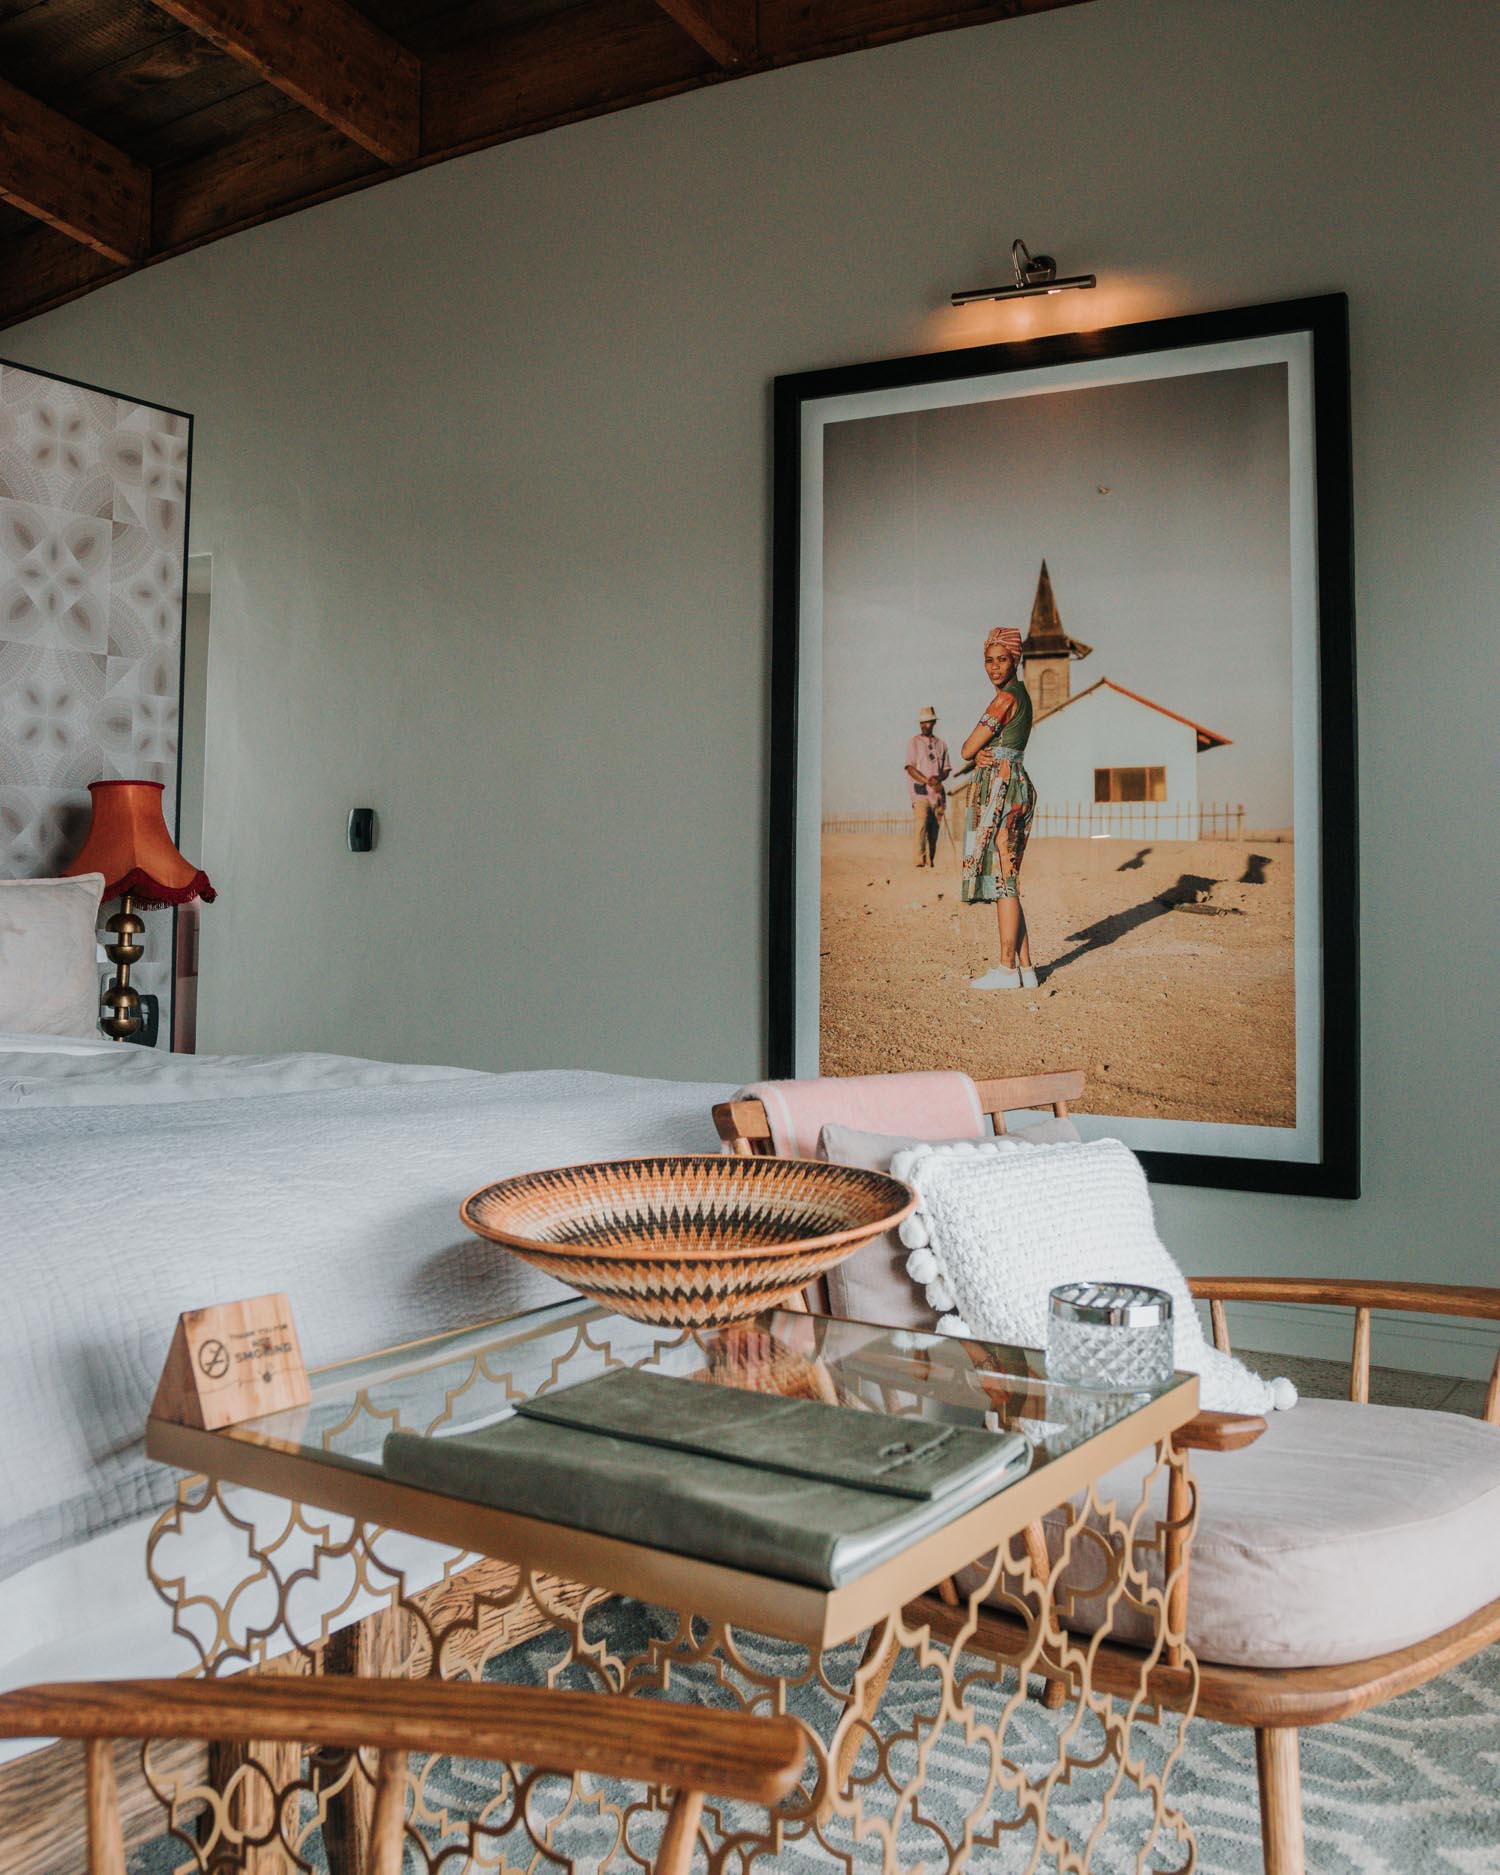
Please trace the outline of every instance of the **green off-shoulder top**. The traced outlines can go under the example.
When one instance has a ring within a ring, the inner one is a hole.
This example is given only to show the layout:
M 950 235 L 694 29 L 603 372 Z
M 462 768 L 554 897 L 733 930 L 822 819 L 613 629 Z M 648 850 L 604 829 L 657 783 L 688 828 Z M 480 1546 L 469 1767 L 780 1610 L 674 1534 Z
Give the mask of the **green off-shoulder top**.
M 1033 712 L 1031 698 L 1020 675 L 1014 677 L 1003 687 L 1004 693 L 1013 697 L 1017 707 L 987 745 L 993 751 L 1002 751 L 1018 755 L 1025 751 L 1032 728 Z M 995 728 L 995 719 L 987 713 L 980 719 Z

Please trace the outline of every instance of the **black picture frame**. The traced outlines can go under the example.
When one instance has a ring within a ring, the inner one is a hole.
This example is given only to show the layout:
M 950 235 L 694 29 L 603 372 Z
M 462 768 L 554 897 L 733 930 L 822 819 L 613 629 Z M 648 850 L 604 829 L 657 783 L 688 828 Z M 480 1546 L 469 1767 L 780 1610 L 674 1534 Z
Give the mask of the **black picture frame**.
M 1080 362 L 1099 361 L 1303 332 L 1310 339 L 1314 468 L 1320 807 L 1321 1029 L 1319 1157 L 1292 1159 L 1209 1152 L 1141 1151 L 1150 1178 L 1175 1184 L 1349 1199 L 1359 1196 L 1359 1125 L 1357 759 L 1348 301 L 1345 295 L 1315 297 L 779 376 L 773 385 L 773 544 L 769 778 L 768 1066 L 775 1078 L 797 1074 L 798 826 L 799 673 L 802 651 L 804 412 L 813 401 Z

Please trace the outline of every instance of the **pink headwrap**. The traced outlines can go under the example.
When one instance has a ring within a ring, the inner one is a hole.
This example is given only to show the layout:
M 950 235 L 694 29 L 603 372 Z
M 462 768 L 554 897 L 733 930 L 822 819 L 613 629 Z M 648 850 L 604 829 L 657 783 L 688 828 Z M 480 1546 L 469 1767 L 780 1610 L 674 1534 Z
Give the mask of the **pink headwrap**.
M 1007 652 L 1016 662 L 1020 662 L 1022 654 L 1022 638 L 1018 629 L 1011 627 L 996 626 L 987 634 L 984 648 L 986 655 L 997 646 Z

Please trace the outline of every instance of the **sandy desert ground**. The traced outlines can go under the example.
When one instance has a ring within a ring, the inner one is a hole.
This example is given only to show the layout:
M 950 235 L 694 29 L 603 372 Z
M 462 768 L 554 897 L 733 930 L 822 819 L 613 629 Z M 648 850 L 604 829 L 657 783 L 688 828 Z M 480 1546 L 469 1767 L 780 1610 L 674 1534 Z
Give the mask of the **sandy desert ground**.
M 1193 842 L 1039 839 L 1027 851 L 1021 886 L 1041 986 L 1035 991 L 978 993 L 967 984 L 998 961 L 993 908 L 962 905 L 957 860 L 945 838 L 935 870 L 914 868 L 909 835 L 825 834 L 823 846 L 821 1072 L 839 1074 L 956 1066 L 980 1076 L 1079 1065 L 1089 1074 L 1085 1107 L 1094 1112 L 1261 1125 L 1290 1125 L 1295 1121 L 1292 843 L 1278 838 Z

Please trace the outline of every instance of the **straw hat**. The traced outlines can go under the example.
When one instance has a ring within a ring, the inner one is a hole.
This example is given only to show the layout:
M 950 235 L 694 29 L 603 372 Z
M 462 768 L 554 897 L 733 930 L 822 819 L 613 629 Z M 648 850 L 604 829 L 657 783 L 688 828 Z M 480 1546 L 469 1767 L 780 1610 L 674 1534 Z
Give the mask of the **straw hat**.
M 919 711 L 918 722 L 933 722 L 937 720 L 937 712 L 931 706 L 927 706 Z

